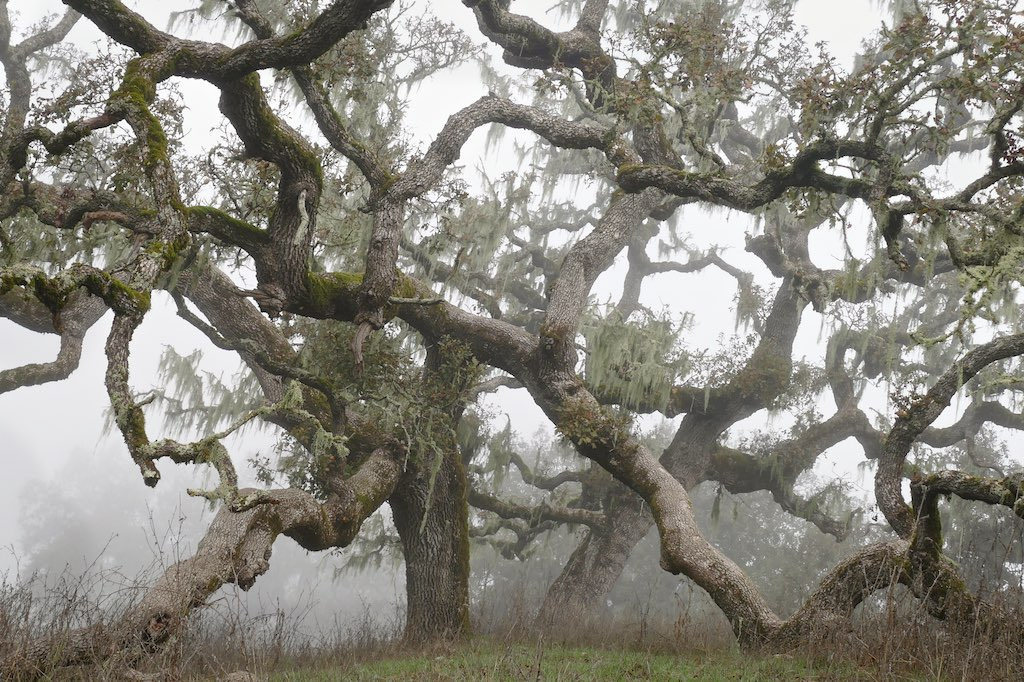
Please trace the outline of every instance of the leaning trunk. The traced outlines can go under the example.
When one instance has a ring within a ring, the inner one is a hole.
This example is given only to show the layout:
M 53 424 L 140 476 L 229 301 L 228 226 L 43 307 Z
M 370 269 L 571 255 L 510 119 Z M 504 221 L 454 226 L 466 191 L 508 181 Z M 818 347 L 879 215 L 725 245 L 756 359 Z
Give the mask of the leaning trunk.
M 0 679 L 33 679 L 49 676 L 60 668 L 96 665 L 113 657 L 119 666 L 130 668 L 180 633 L 192 611 L 201 607 L 223 584 L 232 583 L 246 591 L 269 567 L 272 546 L 281 533 L 311 552 L 347 546 L 355 538 L 364 519 L 380 507 L 394 488 L 401 469 L 390 453 L 382 449 L 375 451 L 352 476 L 336 485 L 337 491 L 323 504 L 304 491 L 292 488 L 263 491 L 262 504 L 239 513 L 224 507 L 218 512 L 194 555 L 171 565 L 121 619 L 111 625 L 94 625 L 38 640 L 19 651 L 9 651 L 0 662 Z M 257 491 L 245 489 L 238 492 L 244 497 Z
M 461 461 L 452 453 L 446 453 L 431 483 L 432 461 L 410 463 L 390 501 L 396 527 L 401 538 L 406 568 L 407 613 L 405 637 L 413 642 L 456 638 L 469 632 L 468 590 L 469 566 L 468 513 L 466 496 L 467 484 Z
M 554 631 L 564 624 L 591 618 L 605 601 L 622 573 L 635 547 L 654 525 L 654 518 L 646 504 L 625 486 L 615 483 L 610 495 L 611 505 L 606 523 L 599 529 L 589 529 L 560 574 L 549 588 L 538 616 L 538 625 Z M 723 420 L 701 415 L 686 415 L 684 428 L 680 429 L 662 459 L 673 475 L 688 489 L 700 482 L 713 445 L 723 429 Z
M 537 618 L 538 626 L 551 632 L 558 632 L 570 625 L 576 627 L 594 615 L 618 580 L 634 547 L 647 533 L 654 523 L 649 511 L 633 495 L 631 500 L 625 500 L 613 511 L 606 527 L 599 529 L 588 529 L 584 538 L 574 551 L 560 574 L 549 588 Z

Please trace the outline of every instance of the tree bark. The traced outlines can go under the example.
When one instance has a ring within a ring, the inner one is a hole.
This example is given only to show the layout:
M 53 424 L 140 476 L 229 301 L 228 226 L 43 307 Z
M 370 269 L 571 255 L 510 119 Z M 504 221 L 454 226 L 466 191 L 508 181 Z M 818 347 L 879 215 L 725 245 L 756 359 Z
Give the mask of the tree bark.
M 539 625 L 548 628 L 586 618 L 604 601 L 621 575 L 632 552 L 654 524 L 654 519 L 647 505 L 625 486 L 615 482 L 611 498 L 614 502 L 606 523 L 600 530 L 590 529 L 546 594 L 538 619 Z M 707 465 L 711 451 L 723 429 L 725 420 L 702 414 L 688 414 L 662 459 L 686 489 L 691 489 L 704 478 L 702 474 Z
M 610 592 L 619 578 L 634 547 L 647 533 L 654 523 L 649 511 L 634 494 L 616 496 L 619 503 L 612 512 L 606 526 L 600 529 L 588 529 L 583 539 L 574 551 L 562 571 L 549 588 L 537 617 L 537 627 L 554 633 L 569 625 L 576 625 L 594 615 L 598 606 Z
M 467 482 L 462 462 L 454 451 L 446 450 L 432 483 L 433 453 L 422 453 L 415 463 L 412 457 L 390 500 L 395 525 L 401 539 L 405 561 L 407 605 L 405 638 L 415 642 L 459 638 L 470 631 L 468 586 L 469 574 L 469 556 Z
M 658 460 L 687 491 L 708 478 L 710 459 L 723 432 L 736 422 L 751 415 L 771 402 L 787 388 L 792 370 L 792 346 L 806 304 L 792 288 L 784 284 L 776 295 L 771 314 L 766 319 L 761 341 L 745 368 L 727 385 L 716 391 L 705 412 L 693 411 L 685 415 L 672 441 Z M 601 531 L 590 530 L 546 595 L 538 620 L 541 625 L 548 626 L 547 618 L 561 620 L 584 617 L 603 601 L 621 574 L 632 551 L 654 523 L 654 516 L 625 485 L 617 485 L 614 493 L 615 505 Z

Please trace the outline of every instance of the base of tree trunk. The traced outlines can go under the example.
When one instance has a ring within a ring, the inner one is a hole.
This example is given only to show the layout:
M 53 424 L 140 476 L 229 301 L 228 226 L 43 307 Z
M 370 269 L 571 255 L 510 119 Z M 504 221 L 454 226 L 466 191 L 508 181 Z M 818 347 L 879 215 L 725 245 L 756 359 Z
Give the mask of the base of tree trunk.
M 407 640 L 418 642 L 462 637 L 470 631 L 468 594 L 469 564 L 468 511 L 466 497 L 467 483 L 462 464 L 454 453 L 446 453 L 431 487 L 430 477 L 431 461 L 410 464 L 390 501 L 405 556 L 407 605 L 405 636 Z

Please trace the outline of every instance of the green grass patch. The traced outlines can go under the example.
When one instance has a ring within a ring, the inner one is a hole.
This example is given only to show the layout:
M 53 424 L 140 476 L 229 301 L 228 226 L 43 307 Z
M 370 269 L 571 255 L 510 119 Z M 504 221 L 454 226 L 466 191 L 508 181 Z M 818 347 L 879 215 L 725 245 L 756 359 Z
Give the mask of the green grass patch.
M 270 680 L 282 682 L 325 682 L 329 680 L 476 680 L 577 680 L 581 681 L 626 680 L 732 680 L 748 682 L 775 680 L 861 680 L 876 679 L 876 674 L 847 663 L 816 663 L 800 658 L 784 656 L 758 656 L 730 650 L 695 654 L 671 654 L 538 643 L 533 645 L 525 643 L 503 644 L 485 641 L 471 641 L 460 646 L 417 652 L 332 668 L 314 668 L 274 674 Z

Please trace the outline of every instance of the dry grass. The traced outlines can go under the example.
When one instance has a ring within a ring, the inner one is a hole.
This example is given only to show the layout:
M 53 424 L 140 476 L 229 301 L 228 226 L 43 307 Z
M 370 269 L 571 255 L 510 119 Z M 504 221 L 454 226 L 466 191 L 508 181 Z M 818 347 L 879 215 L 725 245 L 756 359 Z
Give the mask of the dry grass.
M 897 586 L 860 607 L 847 631 L 822 633 L 812 643 L 793 651 L 738 655 L 724 619 L 709 617 L 705 610 L 678 605 L 671 619 L 638 605 L 630 617 L 589 621 L 570 631 L 541 635 L 531 627 L 532 607 L 512 600 L 502 605 L 483 600 L 475 606 L 478 636 L 468 641 L 410 648 L 400 640 L 402 613 L 383 620 L 367 606 L 355 618 L 310 628 L 305 610 L 248 612 L 242 601 L 225 595 L 193 620 L 187 632 L 146 663 L 144 670 L 163 680 L 218 679 L 235 670 L 249 670 L 263 679 L 387 679 L 390 673 L 410 679 L 611 679 L 609 670 L 620 669 L 638 679 L 673 679 L 664 670 L 677 670 L 680 679 L 847 679 L 1018 680 L 1024 665 L 1024 634 L 1018 609 L 1008 603 L 996 629 L 953 632 L 924 612 L 919 602 Z M 16 584 L 0 585 L 0 660 L 14 660 L 42 636 L 60 646 L 61 638 L 77 627 L 110 624 L 135 600 L 145 579 L 129 579 L 113 571 L 93 570 L 83 575 L 33 576 Z M 123 679 L 123 669 L 65 670 L 53 679 Z M 538 650 L 547 659 L 530 664 Z

